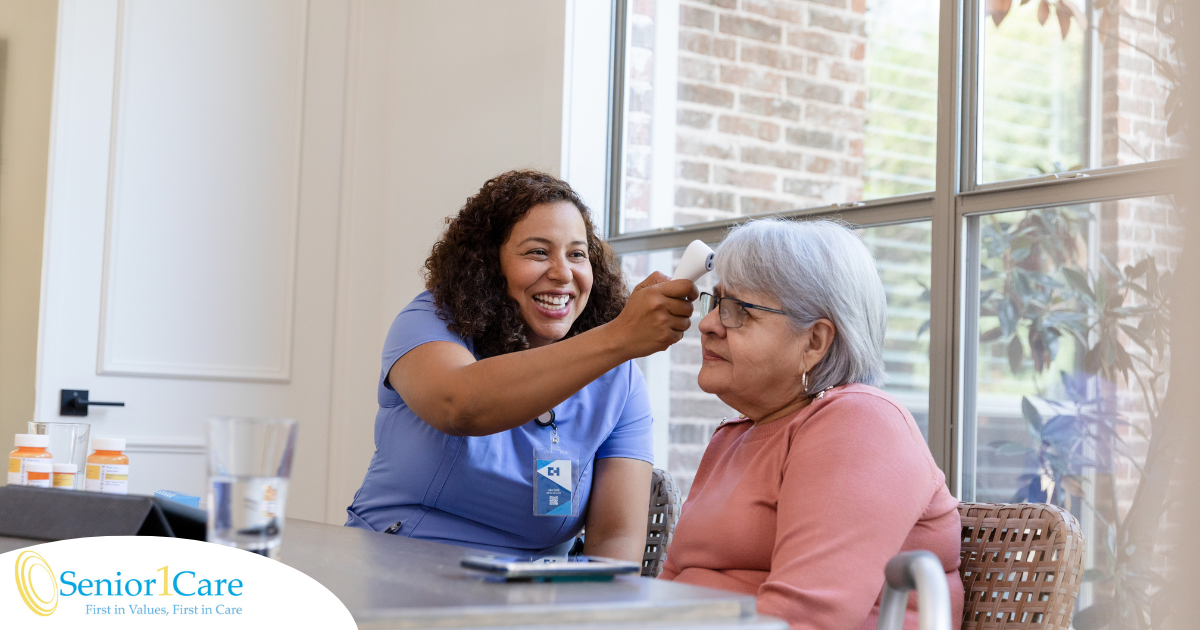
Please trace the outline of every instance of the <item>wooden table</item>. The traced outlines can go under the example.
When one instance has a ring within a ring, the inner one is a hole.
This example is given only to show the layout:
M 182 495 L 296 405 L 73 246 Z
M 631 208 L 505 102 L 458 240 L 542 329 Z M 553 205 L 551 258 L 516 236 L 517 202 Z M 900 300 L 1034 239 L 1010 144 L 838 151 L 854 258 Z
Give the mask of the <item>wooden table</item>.
M 619 576 L 610 582 L 538 583 L 508 583 L 459 567 L 461 557 L 480 553 L 464 548 L 309 521 L 287 519 L 281 561 L 320 581 L 346 605 L 361 629 L 562 627 L 571 626 L 592 629 L 632 630 L 636 628 L 762 630 L 787 630 L 786 624 L 777 619 L 756 615 L 755 599 L 751 596 L 632 576 Z M 0 554 L 39 542 L 0 537 Z

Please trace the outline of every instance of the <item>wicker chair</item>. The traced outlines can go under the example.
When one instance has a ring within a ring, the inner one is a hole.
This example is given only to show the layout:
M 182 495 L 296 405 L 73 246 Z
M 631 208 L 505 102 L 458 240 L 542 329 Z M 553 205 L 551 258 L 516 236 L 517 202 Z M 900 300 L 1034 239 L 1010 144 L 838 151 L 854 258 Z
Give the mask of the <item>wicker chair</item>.
M 666 559 L 668 547 L 681 509 L 681 496 L 679 490 L 672 477 L 665 470 L 653 469 L 646 547 L 642 563 L 641 576 L 656 577 L 661 573 Z
M 959 570 L 966 590 L 962 630 L 1065 630 L 1069 628 L 1083 573 L 1084 541 L 1077 519 L 1063 509 L 1047 504 L 1014 504 L 960 503 L 959 510 L 962 526 L 962 537 Z

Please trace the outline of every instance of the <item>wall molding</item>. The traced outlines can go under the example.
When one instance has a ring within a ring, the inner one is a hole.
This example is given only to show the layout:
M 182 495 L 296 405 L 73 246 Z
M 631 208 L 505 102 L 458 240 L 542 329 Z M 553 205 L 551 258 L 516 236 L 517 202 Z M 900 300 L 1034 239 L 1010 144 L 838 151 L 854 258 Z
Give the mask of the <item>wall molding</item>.
M 166 437 L 145 437 L 141 438 L 126 438 L 126 453 L 185 455 L 206 456 L 206 445 L 205 440 L 201 439 Z

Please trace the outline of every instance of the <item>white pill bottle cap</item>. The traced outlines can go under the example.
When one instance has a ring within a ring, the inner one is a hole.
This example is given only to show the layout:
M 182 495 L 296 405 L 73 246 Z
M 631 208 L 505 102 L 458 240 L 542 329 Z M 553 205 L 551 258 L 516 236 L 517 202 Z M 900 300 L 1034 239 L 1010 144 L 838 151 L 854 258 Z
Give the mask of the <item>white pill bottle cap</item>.
M 50 473 L 53 469 L 53 465 L 49 462 L 30 461 L 27 458 L 25 468 L 26 472 Z
M 53 473 L 67 473 L 74 474 L 78 472 L 78 467 L 76 464 L 62 463 L 55 463 L 53 466 Z
M 123 451 L 126 446 L 126 440 L 123 438 L 92 438 L 92 447 L 94 450 L 117 451 Z
M 48 448 L 50 439 L 48 435 L 28 434 L 16 434 L 15 439 L 15 445 L 19 448 L 23 447 L 30 448 Z

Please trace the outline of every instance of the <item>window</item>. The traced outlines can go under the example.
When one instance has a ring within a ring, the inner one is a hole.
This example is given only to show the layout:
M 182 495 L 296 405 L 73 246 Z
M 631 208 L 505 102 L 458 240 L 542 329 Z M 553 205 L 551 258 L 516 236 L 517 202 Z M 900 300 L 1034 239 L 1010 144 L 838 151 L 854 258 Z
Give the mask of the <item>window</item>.
M 983 81 L 982 154 L 981 183 L 1045 175 L 1057 172 L 1126 165 L 1182 156 L 1179 107 L 1179 60 L 1174 47 L 1174 2 L 1112 2 L 1076 3 L 1071 0 L 997 1 L 990 3 L 991 13 L 980 16 L 984 45 L 980 58 Z
M 931 191 L 934 186 L 938 49 L 936 0 L 833 0 L 806 2 L 755 0 L 713 2 L 661 0 L 628 4 L 623 140 L 622 201 L 614 210 L 620 233 L 682 225 Z
M 889 381 L 884 388 L 910 411 L 928 442 L 929 400 L 929 344 L 931 265 L 931 221 L 921 221 L 905 224 L 867 227 L 858 230 L 876 259 L 876 266 L 882 278 L 888 303 L 888 323 L 885 338 L 884 359 Z
M 859 226 L 887 287 L 890 317 L 886 355 L 891 391 L 921 423 L 932 453 L 960 499 L 987 501 L 1049 500 L 1077 514 L 1089 539 L 1089 564 L 1099 581 L 1084 587 L 1079 606 L 1130 606 L 1148 596 L 1147 577 L 1133 574 L 1156 564 L 1119 547 L 1131 509 L 1156 523 L 1145 499 L 1133 500 L 1144 471 L 1154 468 L 1157 409 L 1169 384 L 1169 314 L 1162 294 L 1177 261 L 1183 233 L 1173 193 L 1187 150 L 1181 132 L 1177 0 L 987 0 L 635 0 L 615 2 L 615 62 L 607 230 L 632 282 L 654 269 L 669 271 L 677 253 L 695 237 L 717 245 L 729 227 L 752 216 L 837 217 Z M 663 426 L 665 467 L 678 478 L 690 480 L 714 425 L 729 410 L 696 389 L 697 337 L 692 332 L 680 345 L 643 361 Z
M 1138 589 L 1127 577 L 1162 565 L 1165 541 L 1157 529 L 1139 530 L 1135 522 L 1159 523 L 1168 509 L 1167 492 L 1170 466 L 1161 410 L 1170 380 L 1170 326 L 1168 297 L 1183 238 L 1180 210 L 1170 195 L 997 213 L 969 219 L 968 246 L 974 249 L 968 329 L 980 331 L 969 339 L 967 368 L 973 376 L 964 405 L 963 495 L 969 500 L 992 502 L 1046 502 L 1062 506 L 1078 517 L 1089 545 L 1089 563 L 1101 593 L 1083 592 L 1086 604 L 1112 597 L 1112 584 L 1137 598 Z M 1129 551 L 1132 544 L 1148 550 L 1140 557 Z M 1147 475 L 1153 482 L 1138 487 Z
M 1146 440 L 1170 375 L 1165 297 L 1182 245 L 1182 221 L 1171 197 L 1155 197 L 984 215 L 973 220 L 971 231 L 978 239 L 975 327 L 980 331 L 975 352 L 975 394 L 966 413 L 974 418 L 974 496 L 981 501 L 1039 500 L 1070 504 L 1084 499 L 1086 469 L 1103 469 L 1128 490 L 1144 463 Z M 1097 465 L 1099 453 L 1119 461 Z M 1132 496 L 1113 495 L 1127 509 Z M 1133 216 L 1133 220 L 1117 221 L 1120 215 Z

